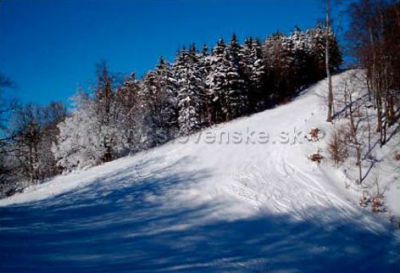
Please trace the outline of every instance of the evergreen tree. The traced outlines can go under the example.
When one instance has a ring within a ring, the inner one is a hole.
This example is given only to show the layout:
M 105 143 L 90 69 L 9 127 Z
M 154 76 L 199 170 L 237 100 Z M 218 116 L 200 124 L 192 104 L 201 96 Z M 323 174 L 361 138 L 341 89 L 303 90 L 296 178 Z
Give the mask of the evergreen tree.
M 307 47 L 307 40 L 304 32 L 303 32 L 297 27 L 293 33 L 288 37 L 292 41 L 293 49 L 292 47 L 293 62 L 291 72 L 291 76 L 292 74 L 291 80 L 293 81 L 294 85 L 295 92 L 300 90 L 304 88 L 310 81 L 309 79 L 310 75 L 308 71 L 308 68 L 310 65 Z
M 225 102 L 226 104 L 224 108 L 227 116 L 227 121 L 241 116 L 244 114 L 248 113 L 248 90 L 246 85 L 244 71 L 241 62 L 240 55 L 241 51 L 241 47 L 238 42 L 236 35 L 233 35 L 231 42 L 229 46 L 225 48 L 224 57 L 224 66 L 223 70 L 225 70 L 226 83 L 224 93 L 225 91 Z
M 161 58 L 156 70 L 151 72 L 146 75 L 143 81 L 143 87 L 140 94 L 142 105 L 144 140 L 143 138 L 146 147 L 150 147 L 161 144 L 175 137 L 178 133 L 178 110 L 177 91 L 178 87 L 171 68 L 169 64 L 165 60 Z
M 203 92 L 201 93 L 202 105 L 201 103 L 202 108 L 201 109 L 200 116 L 202 127 L 206 127 L 210 126 L 214 123 L 212 119 L 213 106 L 210 101 L 208 94 L 208 87 L 206 81 L 207 77 L 211 70 L 211 59 L 208 47 L 207 45 L 204 45 L 202 51 L 198 54 L 197 54 L 199 62 L 198 68 L 200 76 L 203 81 Z
M 227 121 L 226 113 L 224 109 L 225 103 L 225 88 L 227 79 L 226 78 L 226 68 L 224 63 L 226 46 L 223 40 L 221 39 L 214 48 L 211 56 L 207 57 L 207 67 L 209 67 L 208 72 L 206 77 L 207 93 L 207 100 L 209 107 L 210 123 L 213 124 Z
M 140 107 L 142 127 L 141 132 L 142 137 L 141 141 L 143 148 L 147 148 L 154 147 L 157 143 L 157 131 L 161 124 L 160 116 L 161 112 L 161 106 L 159 102 L 159 96 L 160 84 L 159 79 L 154 71 L 152 71 L 145 76 L 143 80 L 143 84 L 142 88 L 140 92 Z
M 187 135 L 198 130 L 203 127 L 201 113 L 204 109 L 204 95 L 205 89 L 200 60 L 194 45 L 188 50 L 183 49 L 179 54 L 174 67 L 175 76 L 178 83 L 178 102 L 179 116 L 178 120 L 180 129 L 179 134 L 182 135 Z
M 293 46 L 293 42 L 281 33 L 277 33 L 267 39 L 264 48 L 264 55 L 266 66 L 266 84 L 271 90 L 271 99 L 274 103 L 281 101 L 286 100 L 292 96 L 293 94 L 291 69 L 294 64 L 294 57 L 292 53 Z
M 178 93 L 178 85 L 177 81 L 174 77 L 172 69 L 169 63 L 168 63 L 161 57 L 159 64 L 157 67 L 156 74 L 158 78 L 159 84 L 159 95 L 161 102 L 161 109 L 160 117 L 161 119 L 162 139 L 166 140 L 164 142 L 171 139 L 177 136 L 179 131 L 178 116 L 178 101 L 177 97 Z
M 242 61 L 241 63 L 243 67 L 246 83 L 249 89 L 249 106 L 252 112 L 259 111 L 265 109 L 268 98 L 267 87 L 266 89 L 264 84 L 265 74 L 265 67 L 264 60 L 262 52 L 262 47 L 260 42 L 250 37 L 245 42 L 242 48 L 241 57 Z
M 317 76 L 314 80 L 318 80 L 323 78 L 326 76 L 325 65 L 325 58 L 326 36 L 326 32 L 323 26 L 318 26 L 306 32 L 309 47 L 308 51 L 312 61 L 312 66 L 314 71 L 309 74 Z M 337 71 L 342 63 L 342 58 L 338 43 L 334 33 L 331 31 L 329 32 L 330 58 L 330 68 L 332 72 Z

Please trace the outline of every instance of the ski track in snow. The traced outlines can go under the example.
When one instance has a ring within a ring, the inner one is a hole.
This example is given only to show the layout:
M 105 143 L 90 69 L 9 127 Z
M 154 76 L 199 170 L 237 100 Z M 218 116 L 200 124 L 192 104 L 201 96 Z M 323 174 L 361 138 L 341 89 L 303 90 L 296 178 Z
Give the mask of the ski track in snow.
M 321 272 L 400 272 L 400 236 L 398 231 L 393 230 L 385 219 L 362 210 L 333 174 L 327 174 L 323 167 L 309 161 L 306 156 L 316 151 L 319 144 L 302 139 L 303 144 L 220 144 L 194 143 L 198 136 L 194 135 L 187 144 L 177 142 L 84 171 L 57 177 L 47 183 L 30 188 L 26 192 L 0 201 L 0 272 L 147 272 Z M 281 132 L 292 132 L 296 127 L 306 133 L 317 124 L 322 123 L 325 112 L 323 101 L 326 82 L 322 81 L 305 92 L 289 104 L 209 129 L 202 132 L 246 132 L 247 128 L 263 130 L 275 136 Z M 334 78 L 337 82 L 345 73 Z

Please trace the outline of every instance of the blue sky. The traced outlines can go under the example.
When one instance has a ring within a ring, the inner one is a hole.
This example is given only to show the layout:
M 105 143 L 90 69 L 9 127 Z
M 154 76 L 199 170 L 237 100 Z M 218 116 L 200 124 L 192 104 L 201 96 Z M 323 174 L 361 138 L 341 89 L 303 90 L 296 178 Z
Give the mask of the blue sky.
M 44 104 L 55 100 L 67 102 L 69 97 L 73 95 L 79 87 L 87 89 L 94 85 L 95 64 L 101 59 L 105 59 L 113 72 L 128 74 L 135 72 L 140 76 L 155 66 L 161 55 L 172 61 L 176 52 L 180 47 L 194 42 L 199 45 L 206 44 L 212 45 L 220 38 L 229 39 L 233 32 L 241 39 L 250 36 L 262 38 L 278 30 L 285 32 L 292 30 L 295 25 L 305 28 L 313 26 L 317 20 L 323 18 L 323 6 L 319 0 L 170 0 L 3 0 L 0 7 L 0 71 L 10 77 L 15 83 L 17 87 L 12 91 L 25 102 L 31 101 L 35 103 Z

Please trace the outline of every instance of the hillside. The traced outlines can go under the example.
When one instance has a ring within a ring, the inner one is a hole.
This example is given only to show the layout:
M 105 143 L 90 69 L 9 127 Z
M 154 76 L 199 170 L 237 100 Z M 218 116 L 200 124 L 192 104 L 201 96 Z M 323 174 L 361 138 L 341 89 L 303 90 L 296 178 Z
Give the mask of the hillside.
M 29 188 L 25 192 L 0 201 L 0 272 L 50 271 L 67 272 L 74 270 L 89 272 L 179 272 L 183 271 L 228 272 L 319 272 L 321 268 L 328 272 L 348 271 L 355 272 L 397 272 L 400 261 L 400 234 L 389 221 L 389 217 L 400 217 L 398 165 L 392 158 L 400 139 L 393 138 L 383 149 L 376 147 L 377 164 L 372 169 L 370 177 L 380 173 L 382 186 L 385 190 L 386 213 L 374 214 L 367 208 L 361 208 L 358 203 L 364 188 L 354 185 L 351 164 L 336 169 L 331 161 L 323 160 L 320 165 L 306 158 L 320 149 L 325 157 L 330 157 L 325 153 L 328 137 L 334 126 L 325 122 L 326 81 L 322 81 L 305 91 L 290 103 L 248 117 L 207 129 L 188 138 L 182 138 L 157 148 L 86 170 L 55 178 L 43 184 Z M 312 128 L 320 128 L 325 136 L 315 143 L 305 138 Z M 354 76 L 351 71 L 333 77 L 336 90 L 344 78 Z M 364 87 L 358 83 L 354 88 L 359 88 L 360 98 L 365 92 Z

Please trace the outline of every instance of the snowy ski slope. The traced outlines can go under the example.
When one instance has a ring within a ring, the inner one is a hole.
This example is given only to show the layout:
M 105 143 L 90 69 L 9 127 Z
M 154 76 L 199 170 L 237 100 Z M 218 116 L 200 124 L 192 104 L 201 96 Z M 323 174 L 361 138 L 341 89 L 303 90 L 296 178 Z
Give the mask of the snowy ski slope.
M 0 201 L 0 272 L 108 272 L 321 272 L 400 272 L 400 235 L 384 216 L 375 215 L 357 205 L 360 193 L 353 189 L 346 189 L 342 173 L 326 161 L 319 165 L 308 160 L 307 156 L 325 147 L 326 137 L 318 142 L 309 142 L 303 137 L 316 126 L 328 134 L 332 127 L 325 122 L 326 81 L 322 81 L 305 91 L 292 102 L 267 111 L 208 129 L 189 138 L 182 138 L 161 147 L 84 171 L 57 177 L 46 183 L 28 189 L 23 193 Z M 391 197 L 389 209 L 396 213 L 398 199 Z M 350 72 L 333 77 L 336 84 Z M 400 187 L 398 183 L 391 186 L 393 197 Z

